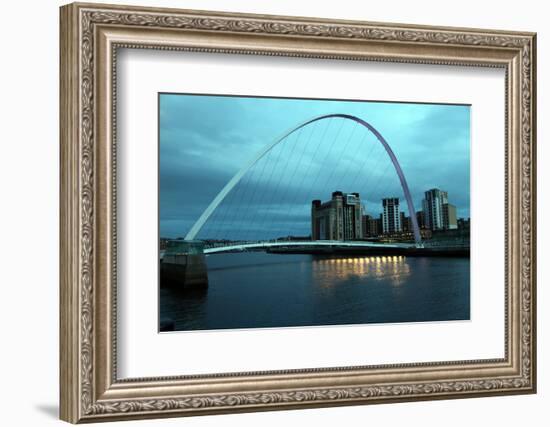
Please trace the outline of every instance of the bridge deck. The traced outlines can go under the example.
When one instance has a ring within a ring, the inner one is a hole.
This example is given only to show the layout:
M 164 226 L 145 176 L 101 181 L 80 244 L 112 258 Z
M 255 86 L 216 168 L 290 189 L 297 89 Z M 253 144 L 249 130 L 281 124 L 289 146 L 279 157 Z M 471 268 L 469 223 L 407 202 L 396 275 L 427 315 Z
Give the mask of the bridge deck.
M 322 241 L 289 241 L 267 242 L 244 243 L 240 244 L 207 248 L 203 249 L 205 254 L 210 254 L 253 249 L 266 249 L 276 247 L 306 247 L 310 248 L 321 247 L 350 247 L 359 249 L 362 248 L 413 248 L 417 245 L 413 243 L 385 243 L 363 242 L 356 242 L 334 241 L 324 240 Z

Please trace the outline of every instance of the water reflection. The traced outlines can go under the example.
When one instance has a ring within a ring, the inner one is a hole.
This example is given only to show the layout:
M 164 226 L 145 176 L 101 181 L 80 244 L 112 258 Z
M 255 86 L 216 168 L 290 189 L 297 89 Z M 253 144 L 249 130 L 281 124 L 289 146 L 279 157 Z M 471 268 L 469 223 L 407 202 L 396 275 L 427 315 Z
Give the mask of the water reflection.
M 326 256 L 299 254 L 274 254 L 250 252 L 223 254 L 207 257 L 209 288 L 201 293 L 188 292 L 184 289 L 160 289 L 160 315 L 174 321 L 176 330 L 207 330 L 245 328 L 356 324 L 469 319 L 469 260 L 458 258 L 432 258 L 393 256 Z
M 366 284 L 370 283 L 369 279 L 375 280 L 384 279 L 395 286 L 399 286 L 406 282 L 406 278 L 411 274 L 411 268 L 405 256 L 370 256 L 368 257 L 328 258 L 317 258 L 312 260 L 312 279 L 325 288 L 336 286 L 341 282 L 346 282 L 352 278 L 361 278 L 358 284 Z

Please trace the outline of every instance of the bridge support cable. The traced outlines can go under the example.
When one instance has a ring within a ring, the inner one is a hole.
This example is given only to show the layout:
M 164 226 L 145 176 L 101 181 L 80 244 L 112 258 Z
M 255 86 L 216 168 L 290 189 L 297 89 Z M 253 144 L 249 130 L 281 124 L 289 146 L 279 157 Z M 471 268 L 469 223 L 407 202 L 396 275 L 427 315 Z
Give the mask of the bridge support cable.
M 355 130 L 355 125 L 347 138 L 344 148 L 339 150 L 339 154 L 338 159 L 334 165 L 330 169 L 330 174 L 324 185 L 320 188 L 325 189 L 330 189 L 328 193 L 340 189 L 330 185 L 333 177 L 334 173 L 341 161 L 343 154 L 349 145 Z M 332 145 L 331 143 L 331 148 L 336 146 L 343 128 L 347 120 L 342 120 L 342 125 L 339 130 L 339 132 L 334 139 Z M 294 214 L 294 210 L 297 208 L 299 209 L 301 205 L 297 199 L 291 206 L 291 214 Z M 309 209 L 306 209 L 306 213 L 310 211 L 310 205 L 309 204 L 313 198 L 311 190 L 307 194 L 308 194 L 307 205 Z M 324 170 L 325 163 L 322 163 L 321 166 L 320 171 Z M 304 185 L 303 179 L 299 186 L 299 189 Z M 294 227 L 291 228 L 291 233 L 294 233 Z M 300 228 L 300 224 L 298 224 L 298 233 Z M 303 175 L 304 180 L 307 174 L 307 173 Z M 330 160 L 330 156 L 327 158 Z
M 255 166 L 258 161 L 276 145 L 286 138 L 289 135 L 297 131 L 301 133 L 301 129 L 308 124 L 320 119 L 316 117 L 316 118 L 308 120 L 293 128 L 288 130 L 279 138 L 270 144 L 269 144 L 239 170 L 233 177 L 216 196 L 188 232 L 185 237 L 185 240 L 193 240 L 217 207 L 240 181 L 245 174 Z
M 350 158 L 354 160 L 359 156 L 360 150 L 363 143 L 364 139 L 368 133 L 365 129 L 364 135 L 357 140 L 355 145 L 356 145 L 355 151 L 353 153 Z M 350 182 L 348 183 L 344 181 L 344 174 L 342 174 L 339 179 L 335 186 L 336 189 L 339 189 L 344 188 L 345 184 L 350 191 L 353 191 L 354 187 L 352 186 Z M 356 124 L 356 128 L 354 128 L 354 130 L 360 125 Z
M 241 209 L 243 204 L 242 201 L 242 196 L 236 205 L 238 208 L 234 210 L 231 220 L 228 225 L 228 228 L 233 229 L 234 223 L 242 217 L 240 217 Z M 302 130 L 300 129 L 299 131 L 292 134 L 288 136 L 289 140 L 286 144 L 282 144 L 283 148 L 286 148 L 287 146 L 291 147 L 291 153 L 296 146 Z M 250 174 L 246 174 L 246 178 L 249 184 L 250 182 Z M 244 193 L 249 195 L 249 192 Z M 293 138 L 293 142 L 291 139 L 289 138 Z
M 215 232 L 212 236 L 213 239 L 218 240 L 230 239 L 231 228 L 228 227 L 229 219 L 234 216 L 234 207 L 240 206 L 241 202 L 237 203 L 237 199 L 242 200 L 243 194 L 242 194 L 248 184 L 249 178 L 248 181 L 241 184 L 232 192 L 228 196 L 220 206 L 219 209 L 223 209 L 223 215 L 218 218 L 213 216 L 208 222 L 211 222 Z
M 284 167 L 280 174 L 273 192 L 268 202 L 268 207 L 278 202 L 279 206 L 284 206 L 285 197 L 284 199 L 285 192 L 281 195 L 279 194 L 281 188 L 287 188 L 292 182 L 290 178 L 290 173 L 287 174 L 288 165 L 292 162 L 288 160 L 284 163 Z M 322 145 L 328 130 L 332 123 L 332 118 L 327 120 L 327 123 L 318 144 Z M 266 225 L 268 218 L 268 211 L 266 210 L 260 221 L 260 225 L 261 230 Z M 314 163 L 319 150 L 316 150 L 310 162 Z M 282 228 L 277 230 L 283 233 L 289 230 Z M 281 144 L 283 147 L 290 146 L 290 142 L 286 144 Z M 287 185 L 282 185 L 284 181 L 288 181 Z M 295 149 L 296 144 L 294 144 Z
M 304 134 L 306 128 L 302 128 L 298 131 L 298 135 L 292 150 L 289 156 L 290 159 L 294 158 L 294 151 L 300 148 L 302 149 L 302 154 L 304 149 L 305 143 L 301 143 L 300 140 L 303 136 L 309 142 L 311 136 L 311 132 L 308 139 Z M 245 240 L 249 240 L 251 232 L 253 232 L 253 228 L 248 228 L 245 233 Z M 253 225 L 258 228 L 262 231 L 258 224 L 252 219 L 247 223 Z M 253 209 L 249 209 L 250 213 L 254 213 Z M 295 169 L 292 176 L 293 176 L 297 169 Z M 292 183 L 292 177 L 290 181 Z M 251 201 L 252 203 L 252 198 Z
M 301 168 L 303 159 L 306 152 L 307 151 L 317 127 L 318 122 L 315 122 L 311 127 L 311 132 L 310 132 L 306 142 L 302 144 L 302 151 L 297 159 L 296 166 L 293 171 L 289 181 L 291 184 L 295 182 L 296 174 Z M 288 217 L 292 219 L 292 214 L 296 201 L 296 197 L 299 197 L 300 191 L 305 174 L 302 174 L 302 178 L 299 185 L 294 187 L 298 190 L 296 190 L 294 195 L 290 199 Z M 290 230 L 286 229 L 287 233 Z
M 217 240 L 224 239 L 225 235 L 223 227 L 227 217 L 230 215 L 230 211 L 229 207 L 232 205 L 235 198 L 238 194 L 239 189 L 235 189 L 237 190 L 228 195 L 228 196 L 216 211 L 220 211 L 220 215 L 213 214 L 207 223 L 208 231 L 202 232 L 200 233 L 206 238 Z
M 218 227 L 221 218 L 225 217 L 227 214 L 226 206 L 230 201 L 228 197 L 215 211 L 204 225 L 197 237 L 201 239 L 216 239 L 220 231 Z
M 246 200 L 246 196 L 249 192 L 253 178 L 257 171 L 254 167 L 239 184 L 237 189 L 237 193 L 235 197 L 234 203 L 234 207 L 228 216 L 227 221 L 227 230 L 233 230 L 235 229 L 234 225 L 236 220 L 238 220 L 240 211 L 244 204 L 243 202 Z M 233 236 L 234 239 L 237 236 Z
M 334 190 L 339 190 L 339 188 L 335 187 L 332 182 L 335 172 L 338 168 L 353 136 L 358 123 L 353 123 L 354 125 L 350 134 L 343 148 L 339 150 L 339 154 L 335 163 L 331 169 L 330 173 L 327 177 L 326 183 L 323 188 L 334 188 Z
M 235 223 L 242 222 L 243 213 L 246 213 L 247 202 L 250 200 L 250 195 L 254 189 L 254 186 L 258 179 L 261 172 L 260 168 L 257 164 L 253 166 L 250 171 L 247 175 L 247 179 L 246 184 L 243 189 L 242 197 L 233 212 L 230 227 L 232 229 L 243 230 L 233 226 Z M 242 240 L 242 237 L 239 237 L 239 240 Z
M 360 118 L 352 115 L 338 113 L 319 116 L 302 123 L 287 132 L 280 138 L 268 145 L 262 150 L 235 175 L 217 195 L 191 228 L 185 237 L 186 241 L 194 239 L 213 212 L 245 174 L 249 170 L 266 154 L 290 134 L 311 123 L 334 117 L 346 119 L 354 121 L 366 127 L 377 139 L 382 145 L 390 158 L 398 176 L 405 195 L 415 237 L 415 241 L 417 245 L 421 245 L 421 238 L 414 207 L 406 179 L 396 157 L 388 143 L 383 137 L 372 125 Z
M 354 178 L 352 180 L 350 186 L 350 188 L 362 188 L 360 187 L 356 187 L 357 181 L 362 172 L 366 170 L 366 166 L 369 160 L 373 150 L 376 145 L 373 143 L 369 150 L 369 151 L 366 156 L 362 163 L 359 162 L 361 166 L 358 169 L 356 173 Z M 365 132 L 365 135 L 358 145 L 358 149 L 354 157 L 357 158 L 358 152 L 361 146 L 361 144 L 364 144 L 369 134 Z
M 251 195 L 247 202 L 245 210 L 244 209 L 245 215 L 242 219 L 244 223 L 249 226 L 244 231 L 244 240 L 249 240 L 249 233 L 253 230 L 252 226 L 254 225 L 254 218 L 255 210 L 251 207 L 255 205 L 254 201 L 259 188 L 261 188 L 264 183 L 264 175 L 266 170 L 267 164 L 269 164 L 272 153 L 271 149 L 267 154 L 267 157 L 263 159 L 263 164 L 261 167 L 261 174 L 258 180 L 255 184 Z
M 345 121 L 343 120 L 339 128 L 338 129 L 337 133 L 324 157 L 323 161 L 321 165 L 325 164 L 329 157 L 330 153 L 331 153 L 336 141 L 338 139 L 342 129 Z M 319 179 L 323 171 L 323 170 L 322 166 L 318 171 L 315 178 L 315 181 Z
M 210 238 L 214 240 L 222 240 L 228 238 L 227 234 L 225 233 L 225 229 L 226 223 L 232 215 L 230 207 L 235 205 L 236 200 L 241 196 L 244 184 L 244 181 L 243 185 L 239 185 L 224 201 L 219 208 L 222 209 L 223 207 L 224 215 L 218 220 L 214 215 L 209 219 L 208 223 L 212 223 L 211 225 L 214 231 L 213 233 L 203 233 L 206 238 Z
M 333 139 L 321 163 L 321 165 L 325 164 L 329 158 L 331 152 L 335 145 L 335 144 L 338 139 L 344 125 L 345 121 L 346 120 L 342 120 L 340 126 L 337 128 L 336 135 Z M 319 169 L 313 181 L 313 185 L 320 178 L 323 171 L 322 165 Z M 294 199 L 292 199 L 290 203 L 294 202 L 295 203 Z
M 269 191 L 263 191 L 260 193 L 260 197 L 256 204 L 258 206 L 259 212 L 256 211 L 255 220 L 250 222 L 251 224 L 253 223 L 260 231 L 264 230 L 263 218 L 268 216 L 271 209 L 271 202 L 265 197 L 269 197 L 270 193 Z M 275 147 L 272 151 L 277 150 L 278 154 L 277 159 L 271 170 L 271 173 L 268 180 L 268 187 L 271 187 L 271 182 L 273 178 L 273 173 L 279 163 L 280 158 L 284 148 L 287 144 L 282 143 Z M 316 128 L 313 128 L 309 136 L 307 143 L 302 144 L 304 147 L 302 153 L 306 150 L 306 146 L 308 146 L 314 132 Z M 275 190 L 274 188 L 272 193 L 271 191 L 271 195 L 272 197 Z M 316 126 L 316 122 L 313 126 Z M 291 154 L 292 156 L 293 152 L 292 150 Z M 289 163 L 287 162 L 285 166 Z M 296 143 L 294 147 L 296 147 Z M 247 237 L 248 239 L 248 232 Z
M 299 142 L 298 140 L 295 140 L 291 150 L 283 171 L 277 185 L 280 188 L 284 191 L 279 199 L 277 188 L 277 194 L 273 194 L 273 201 L 280 199 L 279 203 L 281 206 L 285 206 L 286 195 L 288 194 L 284 189 L 291 187 L 293 173 L 291 173 L 292 168 L 292 160 L 295 158 L 294 153 Z M 264 222 L 267 220 L 267 211 L 264 220 L 263 218 L 260 227 L 263 227 Z M 284 233 L 286 230 L 282 224 L 281 229 L 277 230 Z
M 296 173 L 300 167 L 301 164 L 305 153 L 312 139 L 312 137 L 314 133 L 317 126 L 317 122 L 316 122 L 311 126 L 311 130 L 308 137 L 306 137 L 306 142 L 301 144 L 302 145 L 300 154 L 294 170 L 290 179 L 290 182 L 293 182 Z M 250 229 L 247 233 L 247 237 L 248 239 Z
M 209 239 L 216 239 L 219 232 L 218 225 L 221 217 L 225 216 L 227 202 L 220 206 L 214 213 L 201 231 L 201 237 Z
M 363 190 L 368 191 L 369 194 L 373 194 L 371 190 L 375 181 L 377 177 L 375 171 L 379 170 L 379 166 L 384 158 L 385 151 L 383 147 L 378 146 L 370 162 L 368 169 L 369 173 L 366 173 L 360 183 L 357 188 L 361 191 Z M 369 160 L 367 158 L 367 163 Z
M 216 218 L 212 216 L 208 221 L 213 223 L 212 225 L 217 227 L 217 231 L 214 239 L 221 240 L 228 237 L 223 230 L 225 229 L 226 224 L 228 224 L 236 214 L 236 211 L 243 209 L 243 203 L 246 199 L 245 195 L 250 191 L 251 184 L 258 173 L 258 169 L 253 168 L 237 187 L 233 193 L 234 200 L 230 200 L 230 195 L 219 205 L 235 205 L 235 209 L 229 211 L 227 216 L 216 224 Z M 237 236 L 233 236 L 234 239 Z
M 321 174 L 323 171 L 323 166 L 325 163 L 328 157 L 328 151 L 327 153 L 323 158 L 323 163 L 320 163 L 321 166 L 320 166 L 318 171 L 314 178 L 311 180 L 311 184 L 308 188 L 308 194 L 314 195 L 315 185 L 321 176 Z M 326 131 L 323 135 L 323 137 L 319 143 L 319 146 L 322 146 L 324 140 L 326 136 Z M 321 152 L 321 150 L 317 150 L 314 157 L 309 165 L 313 164 L 317 154 Z M 331 144 L 331 148 L 335 145 L 333 144 L 335 143 Z M 305 174 L 309 176 L 309 173 Z
M 258 216 L 261 215 L 262 210 L 263 198 L 267 192 L 265 186 L 270 187 L 271 176 L 266 182 L 264 179 L 264 174 L 263 172 L 261 178 L 257 183 L 253 191 L 249 196 L 244 215 L 241 220 L 248 226 L 243 231 L 243 238 L 246 242 L 251 239 L 250 235 L 254 236 L 254 231 L 261 233 L 262 231 L 258 223 Z M 275 147 L 266 157 L 260 160 L 264 163 L 263 168 L 264 171 L 269 171 L 268 163 L 270 163 L 270 156 L 275 150 L 279 149 L 279 155 L 286 144 L 282 144 Z M 297 146 L 303 135 L 303 129 L 300 129 L 296 138 L 294 148 Z M 270 169 L 273 172 L 275 165 Z M 259 198 L 255 198 L 257 194 Z
M 266 208 L 260 218 L 258 226 L 262 231 L 267 226 L 266 222 L 269 214 L 272 210 L 273 205 L 277 205 L 276 207 L 280 209 L 283 206 L 287 206 L 283 203 L 285 198 L 281 196 L 281 200 L 278 199 L 279 193 L 279 189 L 284 178 L 288 178 L 288 184 L 291 185 L 297 169 L 299 168 L 301 162 L 299 159 L 294 170 L 291 174 L 287 172 L 288 167 L 291 162 L 292 156 L 290 156 L 285 163 L 284 170 L 278 178 L 272 193 L 267 195 L 269 197 L 265 202 Z M 308 149 L 313 136 L 317 127 L 317 122 L 316 122 L 304 147 L 301 158 Z M 288 232 L 287 228 L 276 229 L 282 232 Z M 327 128 L 330 124 L 330 120 L 328 120 Z M 272 229 L 273 233 L 276 230 Z M 286 192 L 282 194 L 285 196 Z
M 295 209 L 298 208 L 298 213 L 300 213 L 300 202 L 299 204 L 300 193 L 297 191 L 291 199 L 290 205 L 289 218 L 291 218 L 294 214 Z M 308 164 L 306 169 L 302 175 L 300 182 L 297 187 L 299 189 L 303 188 L 305 179 L 309 176 L 309 171 L 313 162 L 313 158 Z M 311 200 L 307 198 L 311 192 L 308 192 L 303 194 L 306 194 L 306 200 L 308 207 Z M 286 231 L 291 236 L 294 232 L 294 228 L 292 227 Z M 321 171 L 324 165 L 321 164 Z M 309 212 L 308 208 L 305 212 Z M 301 165 L 301 159 L 300 162 Z
M 330 145 L 330 149 L 325 157 L 323 162 L 320 167 L 319 172 L 323 171 L 323 166 L 329 157 L 328 156 L 332 149 L 336 145 L 336 141 L 338 140 L 342 130 L 345 124 L 345 120 L 342 120 L 341 126 L 338 129 L 336 137 L 332 141 Z M 296 208 L 300 209 L 300 206 L 304 206 L 300 202 L 300 193 L 296 192 L 296 194 L 291 198 L 290 207 L 289 217 L 293 215 Z M 303 182 L 307 174 L 303 174 L 302 179 L 298 187 L 299 188 L 303 187 Z M 293 227 L 287 231 L 290 235 L 293 231 Z M 307 205 L 309 205 L 310 200 L 306 200 Z M 320 174 L 318 172 L 318 177 Z
M 380 186 L 380 183 L 384 181 L 382 180 L 385 179 L 386 175 L 390 169 L 391 163 L 389 162 L 385 167 L 383 170 L 383 171 L 378 177 L 373 187 L 372 188 L 372 194 L 374 195 Z M 383 194 L 385 193 L 380 193 Z
M 329 152 L 328 150 L 326 156 L 322 156 L 323 161 L 320 166 L 317 172 L 311 182 L 306 193 L 309 195 L 308 206 L 306 211 L 309 215 L 311 208 L 309 204 L 311 200 L 318 197 L 314 196 L 315 192 L 314 191 L 321 175 L 325 163 L 328 158 Z M 320 148 L 324 146 L 324 141 L 328 133 L 329 127 L 333 122 L 331 117 L 327 126 L 320 141 L 319 142 L 319 149 L 315 151 L 315 153 L 308 166 L 305 176 L 308 177 L 310 168 L 314 164 L 318 154 L 322 155 L 322 151 Z M 334 145 L 336 138 L 333 138 L 333 143 L 329 145 L 331 150 Z M 342 128 L 343 124 L 338 129 L 338 135 Z

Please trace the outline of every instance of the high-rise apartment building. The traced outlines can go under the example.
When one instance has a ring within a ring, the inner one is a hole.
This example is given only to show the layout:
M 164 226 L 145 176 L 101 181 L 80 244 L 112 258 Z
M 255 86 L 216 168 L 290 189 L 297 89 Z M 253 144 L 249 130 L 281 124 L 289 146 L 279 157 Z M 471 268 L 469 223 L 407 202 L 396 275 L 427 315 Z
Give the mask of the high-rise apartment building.
M 382 230 L 384 234 L 390 234 L 402 231 L 401 219 L 399 209 L 399 198 L 383 198 L 382 201 L 383 208 L 382 221 Z
M 432 189 L 425 192 L 425 197 L 423 201 L 423 210 L 424 224 L 427 229 L 434 230 L 440 230 L 457 229 L 457 224 L 456 207 L 448 202 L 448 192 L 437 189 Z
M 332 199 L 323 203 L 319 200 L 312 200 L 311 221 L 311 232 L 312 240 L 354 240 L 363 238 L 362 215 L 362 209 L 359 193 L 344 193 L 340 191 L 336 191 L 332 193 Z
M 443 217 L 443 205 L 449 202 L 447 192 L 436 189 L 431 189 L 425 192 L 425 197 L 423 201 L 424 222 L 427 228 L 433 230 L 440 230 L 444 228 Z

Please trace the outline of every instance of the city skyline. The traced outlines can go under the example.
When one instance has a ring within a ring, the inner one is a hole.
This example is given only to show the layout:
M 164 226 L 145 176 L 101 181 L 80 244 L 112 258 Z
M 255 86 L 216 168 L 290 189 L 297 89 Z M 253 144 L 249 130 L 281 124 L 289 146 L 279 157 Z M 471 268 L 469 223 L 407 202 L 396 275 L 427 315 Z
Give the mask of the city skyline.
M 372 215 L 370 211 L 366 208 L 366 204 L 360 200 L 360 194 L 356 192 L 347 193 L 337 190 L 332 192 L 333 198 L 335 193 L 339 193 L 345 196 L 353 195 L 357 197 L 358 203 L 360 207 L 361 217 L 362 223 L 366 219 L 380 220 L 380 235 L 385 234 L 390 234 L 394 231 L 411 232 L 411 225 L 407 226 L 403 225 L 403 220 L 410 221 L 410 214 L 407 207 L 401 210 L 400 206 L 401 198 L 385 197 L 380 200 L 381 210 Z M 415 210 L 414 214 L 417 218 L 419 228 L 427 230 L 438 230 L 447 229 L 451 230 L 457 228 L 456 223 L 459 221 L 470 221 L 470 217 L 461 217 L 455 216 L 455 227 L 451 226 L 439 224 L 435 225 L 425 218 L 430 214 L 426 212 L 424 206 L 419 210 Z M 399 230 L 392 229 L 384 232 L 383 218 L 385 208 L 384 201 L 393 199 L 397 199 L 397 206 L 394 213 L 399 216 Z M 313 200 L 311 204 L 317 204 L 317 206 L 328 204 L 320 200 Z M 425 191 L 425 195 L 435 190 L 447 194 L 447 192 L 436 188 Z M 309 237 L 319 240 L 319 238 L 313 230 Z M 291 237 L 298 237 L 289 235 L 287 236 L 277 236 L 278 238 Z M 424 217 L 420 221 L 417 214 L 422 214 Z M 365 231 L 365 225 L 363 225 L 363 236 L 366 237 Z M 339 240 L 339 238 L 334 237 L 335 240 Z M 161 236 L 161 238 L 166 238 L 166 236 Z M 443 219 L 443 212 L 441 216 Z M 177 238 L 183 238 L 181 236 Z
M 346 193 L 337 190 L 332 192 L 330 199 L 325 201 L 317 199 L 311 202 L 311 240 L 362 240 L 367 238 L 387 236 L 391 235 L 412 238 L 414 225 L 407 207 L 401 210 L 399 198 L 389 197 L 380 200 L 384 212 L 374 216 L 368 212 L 361 200 L 361 196 L 358 192 Z M 456 210 L 450 201 L 446 191 L 434 188 L 426 191 L 422 210 L 411 213 L 416 219 L 419 230 L 440 231 L 451 231 L 459 229 L 459 220 L 469 225 L 469 218 L 456 218 Z
M 469 107 L 461 105 L 415 104 L 263 98 L 251 98 L 162 94 L 160 98 L 160 235 L 173 238 L 184 236 L 196 219 L 239 168 L 283 131 L 302 121 L 321 114 L 344 112 L 367 120 L 385 137 L 395 153 L 407 178 L 416 211 L 421 210 L 425 190 L 431 188 L 446 188 L 456 207 L 457 217 L 469 218 Z M 210 221 L 211 225 L 218 221 L 230 235 L 230 227 L 257 226 L 256 233 L 271 234 L 281 234 L 277 227 L 284 227 L 286 222 L 292 222 L 295 231 L 308 230 L 311 197 L 323 199 L 324 195 L 340 183 L 337 189 L 347 193 L 360 192 L 368 212 L 376 215 L 383 212 L 379 202 L 382 198 L 395 197 L 403 200 L 403 194 L 396 174 L 382 148 L 351 124 L 333 121 L 304 128 L 300 148 L 294 152 L 284 146 L 271 156 L 267 156 L 262 169 L 258 166 L 258 182 L 254 183 L 254 174 L 242 180 L 242 191 L 236 188 L 219 209 L 221 213 Z M 269 215 L 270 220 L 255 224 L 245 217 L 234 223 L 225 220 L 224 211 L 230 212 L 239 202 L 239 190 L 249 204 L 246 212 L 253 219 Z M 295 164 L 302 159 L 303 167 L 296 166 L 293 173 L 286 172 L 286 166 Z M 247 196 L 245 185 L 257 186 L 247 194 L 259 195 L 256 201 Z M 263 194 L 282 194 L 285 198 L 271 200 Z M 319 163 L 319 158 L 329 159 L 325 164 Z M 208 238 L 208 226 L 201 237 Z M 285 145 L 292 147 L 292 139 Z

